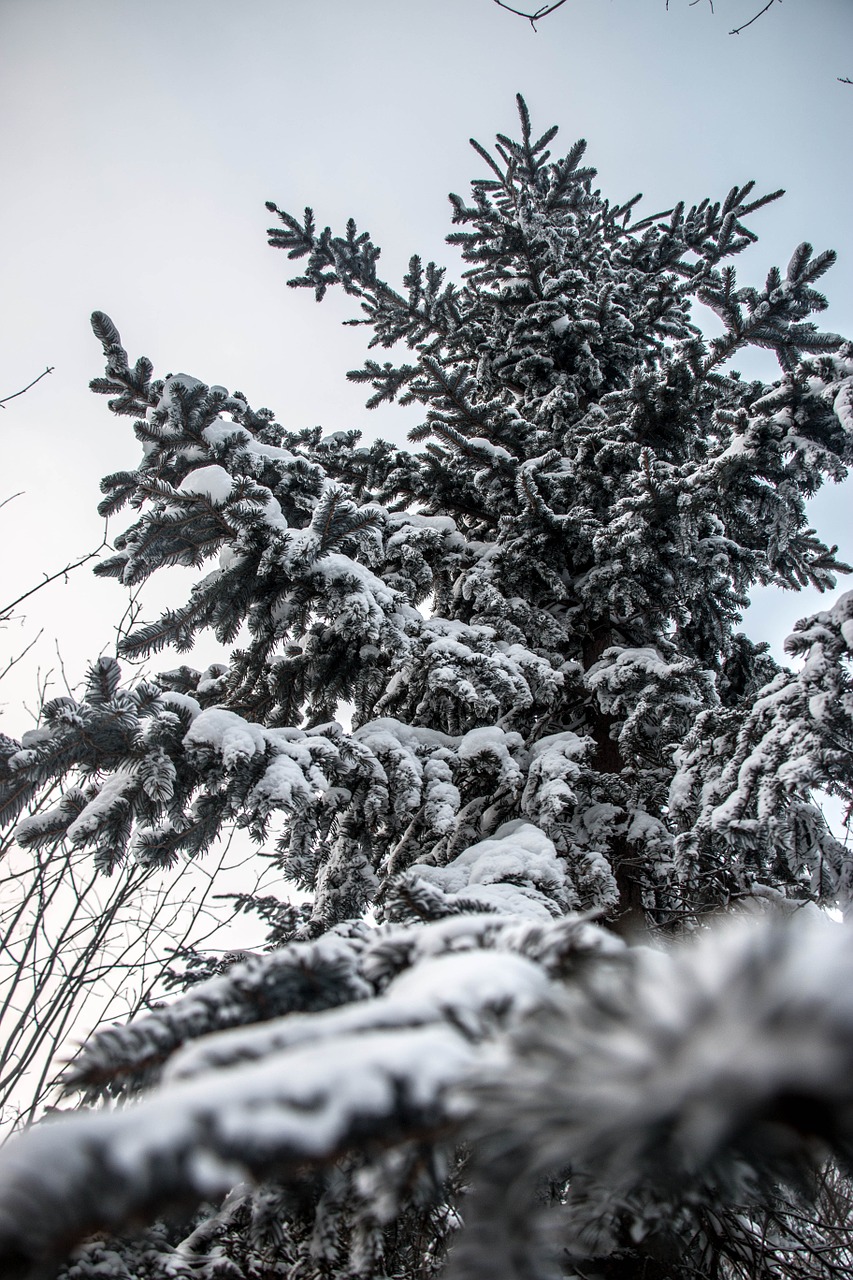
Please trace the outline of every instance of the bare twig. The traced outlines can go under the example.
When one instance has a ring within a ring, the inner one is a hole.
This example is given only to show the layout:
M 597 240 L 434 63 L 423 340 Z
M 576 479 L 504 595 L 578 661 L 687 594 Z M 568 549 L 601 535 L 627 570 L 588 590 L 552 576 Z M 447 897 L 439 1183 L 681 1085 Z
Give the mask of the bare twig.
M 537 22 L 562 6 L 565 0 L 557 0 L 553 3 L 544 4 L 532 12 L 525 11 L 515 7 L 503 0 L 492 0 L 500 7 L 529 21 L 535 32 Z M 776 3 L 782 0 L 767 0 L 766 4 L 748 21 L 730 31 L 729 35 L 737 35 L 744 31 L 761 17 Z M 853 85 L 853 77 L 837 77 L 838 82 L 847 85 Z M 690 7 L 694 7 L 703 0 L 688 0 Z M 714 0 L 707 0 L 712 14 L 714 13 Z M 666 0 L 665 7 L 669 12 L 670 0 Z
M 766 4 L 746 22 L 730 31 L 729 35 L 737 35 L 748 28 L 762 16 L 776 3 L 781 3 L 781 0 L 767 0 Z M 853 80 L 849 77 L 837 77 L 838 82 L 848 85 L 853 85 Z M 699 3 L 701 0 L 689 0 L 690 6 L 692 7 Z M 712 14 L 714 11 L 714 0 L 708 0 Z M 669 10 L 670 0 L 666 0 L 666 9 Z
M 19 491 L 15 493 L 8 496 L 1 501 L 0 502 L 0 508 L 5 506 L 16 498 L 23 495 L 24 491 Z
M 58 639 L 56 637 L 54 643 L 58 661 L 61 678 L 64 686 L 69 697 L 74 697 L 74 691 L 71 686 L 67 677 L 64 661 L 60 648 Z
M 0 621 L 7 619 L 16 606 L 52 582 L 67 575 L 72 571 L 96 557 L 108 544 L 106 527 L 100 544 L 93 550 L 87 553 L 77 561 L 68 564 L 58 571 L 50 575 L 46 575 L 42 581 L 6 605 L 0 607 Z
M 48 366 L 41 374 L 20 390 L 0 399 L 0 407 L 3 407 L 9 401 L 23 394 L 27 391 L 43 378 L 54 371 L 54 367 Z
M 212 896 L 223 875 L 251 876 L 258 891 L 267 872 L 257 869 L 255 851 L 232 847 L 236 831 L 232 827 L 218 846 L 210 866 L 189 858 L 175 871 L 126 863 L 110 878 L 96 871 L 87 852 L 62 842 L 54 849 L 15 849 L 12 831 L 0 835 L 0 1142 L 9 1130 L 33 1121 L 56 1089 L 65 1064 L 77 1057 L 77 1042 L 99 1026 L 134 1016 L 154 999 L 168 964 L 184 949 L 197 949 L 223 936 L 236 916 L 236 908 L 224 912 Z M 43 810 L 55 801 L 56 785 L 42 797 L 37 808 Z
M 115 628 L 116 638 L 115 651 L 117 658 L 120 654 L 121 642 L 129 635 L 136 623 L 142 609 L 140 598 L 143 584 L 140 583 L 130 591 L 127 607 Z
M 40 665 L 36 673 L 37 701 L 33 710 L 26 703 L 22 704 L 24 709 L 37 727 L 41 724 L 42 708 L 48 700 L 48 690 L 54 684 L 52 667 L 43 673 Z
M 497 5 L 506 10 L 524 18 L 529 21 L 534 30 L 536 30 L 535 23 L 553 12 L 564 4 L 566 0 L 557 0 L 553 3 L 542 5 L 532 13 L 517 9 L 501 0 L 493 0 Z
M 732 30 L 729 34 L 734 35 L 740 34 L 744 30 L 750 26 L 768 11 L 777 0 L 768 0 L 764 7 L 749 20 L 740 26 Z M 777 1 L 781 4 L 781 0 Z
M 38 641 L 43 633 L 43 627 L 36 635 L 17 655 L 9 660 L 4 668 L 0 672 L 0 680 L 2 680 L 9 672 L 34 646 Z

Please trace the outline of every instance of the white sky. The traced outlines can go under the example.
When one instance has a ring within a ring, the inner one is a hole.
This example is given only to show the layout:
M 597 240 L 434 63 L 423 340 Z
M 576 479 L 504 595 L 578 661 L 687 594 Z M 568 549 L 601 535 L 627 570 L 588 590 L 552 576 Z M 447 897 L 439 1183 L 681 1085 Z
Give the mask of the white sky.
M 716 0 L 716 5 L 660 0 L 569 0 L 535 31 L 488 0 L 101 0 L 0 0 L 0 172 L 5 178 L 0 206 L 0 396 L 12 393 L 51 363 L 56 373 L 0 412 L 0 497 L 26 491 L 0 510 L 0 605 L 99 542 L 102 526 L 95 513 L 100 475 L 136 464 L 139 452 L 127 419 L 115 419 L 86 386 L 103 368 L 87 317 L 97 307 L 113 316 L 132 358 L 147 353 L 160 376 L 179 370 L 245 392 L 254 406 L 269 405 L 286 426 L 352 427 L 401 438 L 413 419 L 394 407 L 369 415 L 344 373 L 361 363 L 366 335 L 336 323 L 351 312 L 342 298 L 316 307 L 309 294 L 286 289 L 287 259 L 265 246 L 266 199 L 298 212 L 307 202 L 337 229 L 351 213 L 384 246 L 383 269 L 396 282 L 412 252 L 449 262 L 447 191 L 464 192 L 483 167 L 466 144 L 472 134 L 488 145 L 496 131 L 515 131 L 514 93 L 523 92 L 540 129 L 560 123 L 559 146 L 585 135 L 604 190 L 619 199 L 644 190 L 646 211 L 725 194 L 731 185 L 754 177 L 762 190 L 787 187 L 787 197 L 752 220 L 763 240 L 739 264 L 742 281 L 757 283 L 803 239 L 839 250 L 839 263 L 825 282 L 831 305 L 820 324 L 853 335 L 853 172 L 850 161 L 853 90 L 835 79 L 853 73 L 852 0 L 785 0 L 737 38 L 726 33 L 759 9 L 759 0 Z M 122 588 L 83 569 L 28 601 L 25 621 L 0 633 L 0 649 L 9 657 L 44 627 L 38 646 L 0 690 L 6 733 L 28 727 L 16 699 L 34 700 L 35 667 L 54 666 L 57 638 L 72 682 L 81 677 L 86 660 L 107 649 L 125 604 Z M 814 601 L 765 594 L 748 621 L 751 634 L 779 641 Z M 815 521 L 853 559 L 848 486 L 815 503 Z M 152 602 L 183 598 L 181 575 Z

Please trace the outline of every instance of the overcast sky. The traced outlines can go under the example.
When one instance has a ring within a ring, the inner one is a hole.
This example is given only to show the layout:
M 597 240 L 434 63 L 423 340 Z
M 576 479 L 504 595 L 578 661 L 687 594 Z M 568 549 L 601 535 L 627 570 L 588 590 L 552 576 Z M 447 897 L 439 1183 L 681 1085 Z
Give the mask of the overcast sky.
M 821 325 L 853 335 L 853 90 L 836 79 L 853 73 L 852 0 L 784 0 L 738 37 L 727 32 L 761 8 L 759 0 L 698 1 L 570 0 L 534 30 L 488 0 L 58 0 L 0 0 L 0 290 L 0 397 L 17 390 L 50 363 L 56 372 L 0 412 L 0 497 L 25 492 L 0 510 L 1 604 L 100 541 L 102 526 L 95 513 L 100 475 L 135 464 L 139 453 L 127 419 L 115 419 L 86 384 L 103 370 L 87 317 L 95 307 L 111 314 L 132 357 L 148 354 L 159 376 L 180 371 L 245 392 L 254 406 L 269 405 L 287 427 L 359 428 L 400 439 L 413 420 L 394 407 L 368 414 L 344 371 L 362 363 L 364 332 L 339 326 L 350 308 L 337 297 L 316 308 L 309 294 L 286 289 L 287 259 L 265 246 L 266 199 L 298 212 L 308 202 L 337 229 L 350 214 L 382 244 L 384 272 L 396 282 L 412 251 L 455 265 L 442 240 L 448 228 L 447 191 L 464 192 L 481 167 L 466 141 L 515 129 L 514 92 L 525 94 L 537 127 L 560 124 L 559 146 L 584 136 L 605 193 L 621 199 L 643 190 L 647 212 L 726 191 L 752 177 L 763 190 L 785 186 L 788 196 L 753 219 L 762 240 L 738 265 L 742 281 L 758 283 L 804 239 L 839 250 L 839 262 L 825 282 L 831 306 Z M 82 569 L 21 607 L 26 620 L 0 633 L 7 659 L 44 627 L 38 646 L 0 690 L 6 732 L 27 728 L 16 699 L 33 697 L 35 666 L 54 666 L 57 638 L 72 682 L 90 658 L 111 647 L 113 627 L 124 609 L 122 588 Z M 748 621 L 751 634 L 778 642 L 814 601 L 766 594 Z M 815 521 L 853 560 L 849 488 L 815 503 Z M 182 599 L 187 579 L 178 574 L 156 597 Z

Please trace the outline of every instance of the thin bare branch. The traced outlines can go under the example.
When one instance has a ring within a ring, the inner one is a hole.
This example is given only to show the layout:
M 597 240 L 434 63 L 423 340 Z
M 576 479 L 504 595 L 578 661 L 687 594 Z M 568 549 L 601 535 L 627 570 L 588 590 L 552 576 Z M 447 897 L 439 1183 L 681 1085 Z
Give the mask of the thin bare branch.
M 93 550 L 87 553 L 77 561 L 68 564 L 58 571 L 50 575 L 45 575 L 43 581 L 34 586 L 6 605 L 0 607 L 0 621 L 6 620 L 16 606 L 52 582 L 67 575 L 72 571 L 96 557 L 108 545 L 106 525 L 104 535 L 100 544 Z
M 31 388 L 43 378 L 54 371 L 54 367 L 49 366 L 39 375 L 28 384 L 20 390 L 0 399 L 0 407 L 4 407 L 7 402 L 22 395 Z
M 9 660 L 4 668 L 0 672 L 0 680 L 2 680 L 17 663 L 21 661 L 26 654 L 33 648 L 40 638 L 43 633 L 43 627 L 30 642 L 14 657 Z
M 731 30 L 729 34 L 734 35 L 739 34 L 750 26 L 768 11 L 777 0 L 769 0 L 764 7 L 749 20 L 740 26 Z M 782 0 L 778 0 L 780 4 Z
M 115 654 L 119 657 L 121 643 L 132 631 L 142 610 L 142 604 L 140 598 L 144 584 L 140 583 L 130 590 L 127 607 L 115 628 L 116 636 Z
M 529 21 L 534 30 L 536 30 L 536 22 L 549 15 L 564 4 L 567 0 L 557 0 L 553 3 L 543 5 L 533 12 L 528 12 L 515 8 L 503 0 L 493 0 L 498 6 L 508 11 L 524 18 Z
M 19 491 L 15 493 L 8 496 L 1 501 L 0 502 L 0 509 L 1 509 L 16 498 L 23 495 L 24 491 Z

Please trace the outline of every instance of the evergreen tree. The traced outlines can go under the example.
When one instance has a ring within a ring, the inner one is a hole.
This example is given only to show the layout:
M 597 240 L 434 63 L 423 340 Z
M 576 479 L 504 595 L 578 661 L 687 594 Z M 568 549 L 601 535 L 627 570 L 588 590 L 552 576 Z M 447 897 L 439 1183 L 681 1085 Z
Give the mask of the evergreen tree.
M 371 397 L 424 407 L 411 451 L 349 433 L 289 432 L 243 396 L 181 374 L 156 381 L 147 359 L 131 364 L 110 319 L 94 314 L 108 369 L 92 386 L 133 422 L 144 453 L 139 469 L 105 478 L 103 515 L 130 505 L 136 517 L 98 571 L 135 586 L 163 566 L 215 563 L 185 603 L 122 641 L 127 658 L 191 648 L 204 630 L 235 649 L 228 663 L 124 683 L 116 660 L 98 660 L 81 699 L 56 698 L 26 741 L 0 740 L 2 815 L 13 822 L 50 781 L 66 780 L 60 804 L 18 824 L 25 846 L 87 846 L 105 875 L 128 858 L 148 867 L 203 854 L 227 823 L 275 843 L 282 875 L 311 894 L 308 907 L 246 897 L 268 923 L 267 947 L 218 973 L 200 957 L 180 998 L 93 1037 L 65 1077 L 86 1107 L 8 1144 L 0 1157 L 0 1253 L 9 1276 L 48 1266 L 96 1231 L 64 1265 L 66 1278 L 424 1276 L 429 1275 L 646 1277 L 836 1275 L 853 1265 L 837 1169 L 853 1153 L 853 940 L 816 908 L 850 903 L 851 857 L 825 824 L 814 790 L 850 799 L 853 788 L 853 592 L 798 626 L 788 645 L 798 666 L 783 669 L 736 628 L 754 583 L 832 588 L 843 565 L 807 524 L 805 504 L 825 480 L 841 481 L 853 456 L 853 347 L 808 318 L 826 305 L 815 286 L 834 258 L 804 245 L 759 288 L 740 286 L 730 261 L 757 238 L 746 221 L 775 197 L 737 186 L 724 198 L 645 217 L 600 195 L 580 143 L 555 161 L 519 98 L 521 141 L 500 135 L 468 202 L 451 195 L 463 281 L 413 256 L 400 291 L 377 275 L 378 247 L 350 221 L 342 237 L 277 208 L 270 243 L 304 264 L 293 284 L 323 295 L 338 284 L 357 301 L 372 347 L 392 353 L 350 374 Z M 731 362 L 750 345 L 773 351 L 781 373 L 772 385 L 739 377 Z M 695 301 L 716 311 L 724 332 L 706 339 L 692 314 Z M 704 925 L 723 911 L 746 918 L 719 932 Z M 352 730 L 337 722 L 343 702 L 352 705 Z

